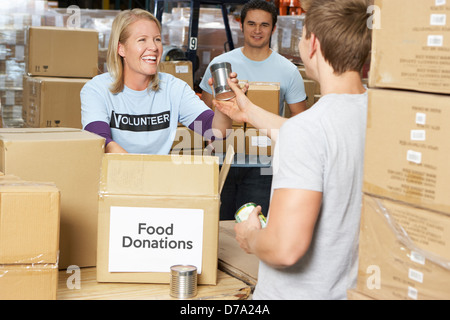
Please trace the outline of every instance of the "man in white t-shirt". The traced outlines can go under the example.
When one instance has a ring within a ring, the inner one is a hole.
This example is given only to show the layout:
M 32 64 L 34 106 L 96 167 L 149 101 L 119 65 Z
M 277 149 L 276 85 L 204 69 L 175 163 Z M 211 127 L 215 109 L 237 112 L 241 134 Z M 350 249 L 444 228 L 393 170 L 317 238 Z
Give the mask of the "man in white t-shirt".
M 303 33 L 299 47 L 302 60 L 305 65 L 307 75 L 320 83 L 322 98 L 308 110 L 287 120 L 264 111 L 249 101 L 234 83 L 229 83 L 236 93 L 236 99 L 228 102 L 214 101 L 215 107 L 238 121 L 246 121 L 258 128 L 270 126 L 281 130 L 268 132 L 276 143 L 273 170 L 272 192 L 267 226 L 262 230 L 257 215 L 260 208 L 254 209 L 248 220 L 235 225 L 236 239 L 245 251 L 256 255 L 261 261 L 253 299 L 346 299 L 346 291 L 356 284 L 359 229 L 361 208 L 364 148 L 367 110 L 367 89 L 362 85 L 360 73 L 371 49 L 371 32 L 366 25 L 369 16 L 367 12 L 369 0 L 313 0 L 307 11 Z
M 270 48 L 271 36 L 276 29 L 277 15 L 277 9 L 273 3 L 263 0 L 251 0 L 244 5 L 241 10 L 241 28 L 244 35 L 244 45 L 214 58 L 208 66 L 200 84 L 202 90 L 202 100 L 211 107 L 213 98 L 211 88 L 208 84 L 208 79 L 212 77 L 209 68 L 213 64 L 219 62 L 229 62 L 232 67 L 232 71 L 237 73 L 239 79 L 250 81 L 273 82 L 280 83 L 279 115 L 284 116 L 284 102 L 288 105 L 291 115 L 296 115 L 306 109 L 306 95 L 303 80 L 297 67 L 287 59 Z M 271 175 L 261 171 L 258 167 L 241 166 L 231 168 L 227 177 L 221 196 L 221 205 L 220 216 L 222 220 L 234 219 L 234 214 L 239 207 L 248 202 L 258 202 L 262 207 L 263 214 L 267 214 L 269 203 L 271 183 Z

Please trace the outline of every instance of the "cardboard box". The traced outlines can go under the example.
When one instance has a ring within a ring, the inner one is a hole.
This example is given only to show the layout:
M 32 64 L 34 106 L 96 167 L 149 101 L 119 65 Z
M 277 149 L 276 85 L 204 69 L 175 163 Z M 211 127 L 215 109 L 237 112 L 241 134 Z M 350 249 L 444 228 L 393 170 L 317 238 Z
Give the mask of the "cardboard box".
M 351 289 L 347 290 L 347 299 L 350 300 L 374 300 L 374 299 L 362 293 L 355 289 Z
M 226 153 L 230 145 L 234 149 L 234 153 L 241 154 L 245 154 L 245 133 L 244 126 L 238 126 L 232 126 L 232 128 L 225 131 L 227 135 L 225 139 L 216 139 L 209 145 L 212 146 L 214 153 Z
M 217 284 L 218 250 L 218 239 L 220 192 L 224 175 L 219 176 L 219 165 L 217 157 L 203 156 L 142 155 L 134 154 L 104 154 L 99 201 L 97 282 L 121 282 L 170 283 L 170 266 L 178 264 L 191 264 L 198 268 L 198 284 Z
M 56 300 L 58 283 L 58 269 L 57 264 L 30 264 L 20 265 L 0 265 L 0 300 Z
M 368 94 L 369 104 L 366 137 L 363 191 L 367 193 L 398 200 L 424 208 L 444 212 L 450 212 L 450 201 L 449 192 L 450 168 L 448 164 L 448 156 L 450 152 L 450 146 L 448 142 L 450 131 L 448 124 L 450 120 L 450 96 L 403 91 L 392 90 L 370 89 Z
M 55 127 L 82 128 L 81 121 L 81 110 L 80 91 L 89 79 L 85 78 L 69 78 L 47 77 L 34 77 L 24 76 L 23 82 L 24 100 L 23 109 L 24 119 L 26 127 L 32 128 Z
M 26 60 L 26 74 L 33 76 L 49 76 L 62 77 L 91 78 L 98 74 L 98 31 L 89 29 L 62 28 L 56 27 L 29 27 L 27 35 Z
M 248 155 L 271 156 L 273 148 L 272 141 L 267 135 L 267 130 L 259 130 L 255 128 L 247 128 L 245 131 L 245 153 Z
M 440 93 L 450 93 L 450 32 L 446 18 L 450 13 L 450 7 L 443 1 L 404 0 L 376 0 L 373 16 L 373 36 L 370 75 L 370 86 L 375 87 L 395 88 Z
M 168 73 L 186 82 L 194 90 L 193 80 L 192 61 L 161 61 L 160 66 L 160 71 L 163 72 Z
M 101 163 L 104 152 L 104 138 L 89 132 L 77 129 L 65 128 L 5 128 L 0 130 L 0 171 L 18 176 L 24 180 L 42 182 L 53 182 L 61 193 L 60 222 L 60 254 L 59 267 L 63 269 L 70 265 L 85 266 L 96 266 L 96 251 L 98 211 L 98 192 L 100 176 Z
M 54 184 L 50 183 L 32 182 L 20 180 L 19 178 L 5 175 L 0 177 L 0 264 L 29 264 L 48 263 L 57 264 L 59 253 L 60 203 L 60 193 Z
M 179 126 L 181 127 L 177 127 L 176 133 L 172 147 L 170 151 L 178 151 L 177 155 L 178 154 L 186 154 L 192 150 L 197 149 L 203 149 L 204 143 L 203 136 L 184 126 Z
M 280 93 L 280 84 L 277 82 L 259 82 L 249 81 L 249 88 L 247 92 L 247 97 L 256 105 L 264 109 L 265 110 L 278 115 L 280 102 L 279 103 Z M 246 127 L 251 127 L 253 126 L 247 122 Z
M 398 225 L 418 250 L 426 251 L 429 254 L 450 261 L 450 214 L 443 213 L 419 208 L 409 204 L 385 198 L 381 198 L 365 194 L 365 209 L 365 214 L 384 213 Z
M 408 299 L 427 300 L 450 299 L 450 261 L 448 257 L 448 242 L 437 244 L 441 247 L 447 246 L 445 258 L 427 249 L 434 246 L 433 242 L 439 242 L 435 236 L 447 234 L 448 239 L 448 230 L 442 232 L 440 221 L 445 221 L 447 229 L 450 221 L 450 216 L 442 214 L 422 211 L 405 204 L 399 209 L 400 204 L 390 200 L 364 195 L 359 246 L 359 267 L 356 290 L 376 299 L 395 300 L 399 299 L 404 300 Z M 397 219 L 400 210 L 404 212 L 402 222 Z M 413 241 L 413 237 L 419 240 L 419 244 Z M 407 216 L 410 211 L 412 216 Z M 414 220 L 414 224 L 408 223 Z

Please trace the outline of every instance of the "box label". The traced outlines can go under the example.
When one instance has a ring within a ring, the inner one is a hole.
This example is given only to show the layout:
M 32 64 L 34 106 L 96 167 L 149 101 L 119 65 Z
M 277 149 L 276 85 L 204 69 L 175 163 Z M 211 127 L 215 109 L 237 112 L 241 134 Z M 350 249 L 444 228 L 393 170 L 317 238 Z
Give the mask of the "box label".
M 203 219 L 204 213 L 202 209 L 158 208 L 136 207 L 124 207 L 112 206 L 110 212 L 109 266 L 109 272 L 170 272 L 170 267 L 177 264 L 188 264 L 196 266 L 199 274 L 201 274 L 202 260 L 203 228 Z

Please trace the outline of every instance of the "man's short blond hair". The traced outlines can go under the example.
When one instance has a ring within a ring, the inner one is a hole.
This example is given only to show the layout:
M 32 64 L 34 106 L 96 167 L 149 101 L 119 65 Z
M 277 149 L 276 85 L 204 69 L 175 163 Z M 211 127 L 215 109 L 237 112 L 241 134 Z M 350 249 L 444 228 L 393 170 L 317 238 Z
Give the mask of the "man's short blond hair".
M 307 10 L 305 18 L 306 39 L 309 39 L 312 32 L 320 42 L 323 56 L 338 75 L 348 71 L 354 71 L 361 72 L 371 50 L 371 37 L 372 31 L 367 25 L 367 21 L 370 17 L 367 10 L 372 1 L 368 0 L 312 0 Z

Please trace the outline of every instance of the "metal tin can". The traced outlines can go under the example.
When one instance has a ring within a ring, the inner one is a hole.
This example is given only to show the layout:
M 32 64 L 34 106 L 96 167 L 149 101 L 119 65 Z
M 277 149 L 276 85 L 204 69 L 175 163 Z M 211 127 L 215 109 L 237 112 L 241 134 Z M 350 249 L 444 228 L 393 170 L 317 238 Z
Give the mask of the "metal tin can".
M 243 205 L 236 211 L 235 216 L 236 222 L 241 222 L 247 220 L 250 214 L 257 205 L 255 203 L 251 202 Z M 260 213 L 258 216 L 262 228 L 266 227 L 267 221 L 263 214 Z
M 227 80 L 232 70 L 231 68 L 231 64 L 227 62 L 219 62 L 211 65 L 210 70 L 212 76 L 213 82 L 213 94 L 216 100 L 228 100 L 236 96 L 228 85 Z
M 195 297 L 197 294 L 197 267 L 190 265 L 175 265 L 170 268 L 171 269 L 170 286 L 170 295 L 173 297 L 183 299 Z

